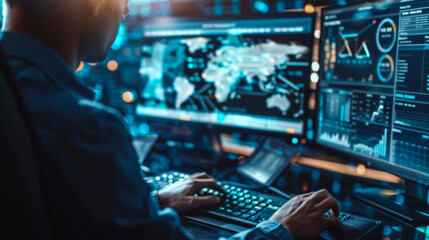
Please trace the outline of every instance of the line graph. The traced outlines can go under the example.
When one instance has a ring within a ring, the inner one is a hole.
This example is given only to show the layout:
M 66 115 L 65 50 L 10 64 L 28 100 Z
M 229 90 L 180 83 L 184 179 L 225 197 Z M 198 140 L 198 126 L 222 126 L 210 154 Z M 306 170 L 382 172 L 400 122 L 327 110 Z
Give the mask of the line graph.
M 365 139 L 362 137 L 357 137 L 356 142 L 360 142 L 353 146 L 353 149 L 362 153 L 367 154 L 371 156 L 378 157 L 386 157 L 387 155 L 387 146 L 388 130 L 389 129 L 385 128 L 384 133 L 381 137 L 382 138 L 374 137 L 370 137 Z
M 349 58 L 354 57 L 358 59 L 367 59 L 371 57 L 371 55 L 367 45 L 367 40 L 361 40 L 359 39 L 361 35 L 377 23 L 374 19 L 372 22 L 362 29 L 360 31 L 356 32 L 345 33 L 341 30 L 339 30 L 339 34 L 342 41 L 342 43 L 339 47 L 338 57 L 343 58 Z M 350 40 L 354 40 L 354 44 L 352 41 Z M 352 48 L 351 46 L 353 46 L 353 50 Z

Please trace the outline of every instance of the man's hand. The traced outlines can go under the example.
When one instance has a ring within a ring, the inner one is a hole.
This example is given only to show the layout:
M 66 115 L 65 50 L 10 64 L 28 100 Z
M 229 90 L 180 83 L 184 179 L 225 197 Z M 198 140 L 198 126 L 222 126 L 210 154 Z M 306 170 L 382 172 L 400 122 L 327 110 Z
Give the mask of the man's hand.
M 314 237 L 320 234 L 323 230 L 328 229 L 342 228 L 342 223 L 337 218 L 339 215 L 339 207 L 337 201 L 331 196 L 327 190 L 321 190 L 317 192 L 305 194 L 297 196 L 290 200 L 271 217 L 270 220 L 279 222 L 286 226 L 296 239 L 305 239 Z M 331 209 L 333 217 L 325 217 L 324 214 Z
M 168 186 L 158 192 L 159 203 L 162 208 L 166 207 L 170 207 L 180 213 L 192 210 L 200 207 L 207 206 L 215 205 L 220 203 L 221 199 L 216 196 L 193 196 L 197 193 L 199 193 L 202 188 L 210 188 L 219 192 L 226 193 L 224 189 L 219 186 L 214 178 L 205 173 L 198 173 L 193 175 L 188 178 Z

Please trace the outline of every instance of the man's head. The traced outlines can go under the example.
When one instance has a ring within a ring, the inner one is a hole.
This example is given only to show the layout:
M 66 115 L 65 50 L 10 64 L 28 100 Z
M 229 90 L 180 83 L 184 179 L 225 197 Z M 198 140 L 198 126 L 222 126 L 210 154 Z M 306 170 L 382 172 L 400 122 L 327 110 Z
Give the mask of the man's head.
M 65 40 L 69 41 L 68 46 L 72 45 L 71 41 L 76 44 L 79 57 L 83 57 L 84 61 L 95 62 L 102 61 L 106 56 L 116 37 L 120 23 L 124 15 L 129 11 L 127 6 L 128 0 L 4 0 L 6 10 L 5 25 L 6 30 L 19 31 L 36 37 L 39 33 L 39 39 L 44 37 L 45 43 L 49 41 L 46 38 L 61 39 L 60 34 L 71 36 Z

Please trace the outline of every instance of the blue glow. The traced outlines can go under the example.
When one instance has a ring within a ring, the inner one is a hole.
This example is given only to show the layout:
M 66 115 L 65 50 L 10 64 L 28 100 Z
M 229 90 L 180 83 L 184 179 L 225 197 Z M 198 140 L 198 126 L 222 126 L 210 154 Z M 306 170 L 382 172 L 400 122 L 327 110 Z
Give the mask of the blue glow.
M 392 234 L 392 230 L 389 226 L 385 226 L 383 230 L 383 235 L 388 236 L 390 236 Z
M 292 141 L 293 144 L 298 144 L 298 142 L 299 142 L 297 138 L 293 138 Z
M 148 124 L 144 123 L 139 126 L 139 131 L 141 135 L 145 135 L 149 133 L 150 132 L 150 128 Z
M 254 4 L 254 6 L 255 10 L 256 10 L 263 13 L 267 13 L 269 11 L 269 7 L 267 3 L 262 1 L 256 1 Z
M 131 126 L 130 128 L 130 132 L 133 137 L 139 136 L 138 135 L 139 131 L 137 127 L 135 126 Z
M 119 50 L 123 45 L 126 41 L 127 36 L 126 38 L 127 31 L 126 26 L 123 24 L 121 24 L 119 28 L 117 37 L 111 48 L 114 50 Z

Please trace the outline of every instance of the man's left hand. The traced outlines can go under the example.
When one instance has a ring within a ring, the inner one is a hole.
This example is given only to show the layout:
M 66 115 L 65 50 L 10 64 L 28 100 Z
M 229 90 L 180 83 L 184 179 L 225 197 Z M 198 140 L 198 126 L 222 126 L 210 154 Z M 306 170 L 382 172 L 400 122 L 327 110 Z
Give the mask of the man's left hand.
M 220 204 L 221 200 L 218 196 L 195 196 L 195 194 L 199 193 L 201 189 L 206 188 L 210 188 L 214 190 L 218 191 L 222 193 L 226 193 L 224 189 L 218 185 L 215 179 L 209 175 L 205 173 L 198 173 L 190 176 L 190 177 L 176 183 L 172 184 L 161 190 L 158 192 L 159 203 L 162 208 L 169 207 L 175 210 L 180 213 L 186 212 L 200 207 L 209 206 L 213 205 Z

